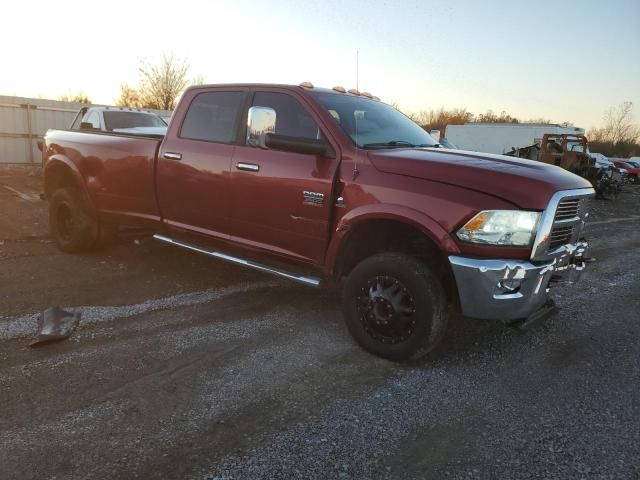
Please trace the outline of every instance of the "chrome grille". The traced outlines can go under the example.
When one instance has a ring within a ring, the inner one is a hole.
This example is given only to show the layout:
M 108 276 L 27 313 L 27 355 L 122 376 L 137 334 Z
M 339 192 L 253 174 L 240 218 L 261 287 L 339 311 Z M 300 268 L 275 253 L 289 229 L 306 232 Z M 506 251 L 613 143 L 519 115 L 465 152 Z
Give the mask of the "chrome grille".
M 593 188 L 582 188 L 578 189 L 558 191 L 552 196 L 546 209 L 542 214 L 532 249 L 531 257 L 532 261 L 547 261 L 562 253 L 561 246 L 577 242 L 580 238 L 585 221 L 588 215 L 588 210 L 591 200 L 595 193 Z
M 553 250 L 565 244 L 571 243 L 574 229 L 574 224 L 569 226 L 554 226 L 550 235 L 549 245 L 549 249 Z
M 560 201 L 556 210 L 552 227 L 549 238 L 549 246 L 548 250 L 552 251 L 563 245 L 577 241 L 580 235 L 582 227 L 582 221 L 585 217 L 590 203 L 590 197 L 584 197 L 582 198 L 571 198 Z
M 556 213 L 554 221 L 572 219 L 576 217 L 578 213 L 580 204 L 584 199 L 571 199 L 567 200 L 564 200 L 559 203 Z

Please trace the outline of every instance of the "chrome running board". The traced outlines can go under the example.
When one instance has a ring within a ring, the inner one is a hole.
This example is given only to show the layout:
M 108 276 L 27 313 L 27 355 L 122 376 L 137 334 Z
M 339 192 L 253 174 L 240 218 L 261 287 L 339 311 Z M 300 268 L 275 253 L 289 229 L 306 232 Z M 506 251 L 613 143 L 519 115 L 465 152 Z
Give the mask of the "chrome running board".
M 155 234 L 153 238 L 167 243 L 210 256 L 236 264 L 257 270 L 273 274 L 285 278 L 299 282 L 309 286 L 320 287 L 320 279 L 317 278 L 301 276 L 291 273 L 269 267 L 243 259 L 231 256 L 220 252 L 207 250 L 185 242 L 175 240 L 160 234 Z

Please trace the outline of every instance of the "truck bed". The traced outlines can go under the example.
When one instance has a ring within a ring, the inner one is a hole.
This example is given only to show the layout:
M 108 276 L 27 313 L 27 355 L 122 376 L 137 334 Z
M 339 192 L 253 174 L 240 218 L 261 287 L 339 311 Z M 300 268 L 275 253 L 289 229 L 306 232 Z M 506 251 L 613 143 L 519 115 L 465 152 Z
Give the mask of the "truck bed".
M 89 195 L 97 211 L 101 213 L 114 213 L 151 220 L 159 220 L 160 216 L 155 193 L 154 176 L 156 156 L 163 137 L 157 136 L 95 132 L 72 130 L 50 130 L 45 137 L 46 147 L 49 152 L 55 152 L 50 157 L 50 162 L 56 160 L 73 163 L 83 178 Z

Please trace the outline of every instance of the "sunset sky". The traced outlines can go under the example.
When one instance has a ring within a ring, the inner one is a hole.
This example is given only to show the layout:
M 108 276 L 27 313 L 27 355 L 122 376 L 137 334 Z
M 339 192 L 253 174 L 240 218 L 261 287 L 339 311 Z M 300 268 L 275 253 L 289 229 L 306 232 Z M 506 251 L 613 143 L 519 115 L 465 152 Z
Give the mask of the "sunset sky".
M 545 117 L 557 122 L 568 121 L 588 129 L 599 124 L 606 108 L 628 100 L 634 102 L 636 123 L 640 121 L 640 0 L 587 1 L 583 2 L 506 0 L 432 2 L 428 1 L 248 1 L 238 0 L 165 2 L 161 1 L 38 1 L 5 2 L 0 8 L 3 27 L 0 31 L 0 94 L 53 98 L 82 91 L 95 102 L 114 103 L 121 83 L 137 84 L 140 59 L 157 59 L 165 52 L 188 58 L 193 76 L 201 74 L 208 83 L 231 82 L 263 82 L 296 83 L 308 80 L 319 86 L 356 86 L 356 51 L 359 51 L 359 86 L 389 102 L 397 102 L 405 112 L 442 107 L 465 107 L 476 114 L 490 109 L 507 112 L 521 118 Z

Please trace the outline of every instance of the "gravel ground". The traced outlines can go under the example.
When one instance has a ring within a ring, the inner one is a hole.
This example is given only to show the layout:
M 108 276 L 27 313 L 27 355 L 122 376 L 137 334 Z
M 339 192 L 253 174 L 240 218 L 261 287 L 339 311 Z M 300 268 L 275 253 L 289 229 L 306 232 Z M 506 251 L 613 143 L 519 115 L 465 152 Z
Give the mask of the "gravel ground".
M 104 252 L 87 255 L 59 254 L 46 235 L 46 203 L 36 200 L 40 179 L 19 170 L 0 171 L 0 479 L 173 478 L 204 479 L 377 478 L 518 478 L 640 479 L 640 301 L 636 293 L 640 284 L 640 188 L 631 187 L 615 201 L 595 201 L 588 234 L 595 258 L 578 285 L 553 290 L 561 311 L 523 333 L 496 323 L 454 318 L 442 347 L 421 362 L 399 365 L 370 356 L 354 345 L 343 325 L 336 294 L 310 289 L 217 262 L 149 240 L 124 240 Z M 27 348 L 38 312 L 52 304 L 82 312 L 80 327 L 69 340 L 37 348 Z

